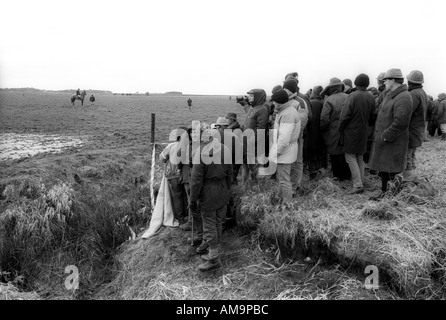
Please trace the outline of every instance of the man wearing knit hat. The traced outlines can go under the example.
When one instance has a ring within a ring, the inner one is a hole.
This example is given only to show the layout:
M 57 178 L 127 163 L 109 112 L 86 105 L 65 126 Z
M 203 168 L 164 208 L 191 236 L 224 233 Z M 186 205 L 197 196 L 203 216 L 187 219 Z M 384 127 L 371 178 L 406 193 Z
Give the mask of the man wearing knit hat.
M 285 81 L 290 79 L 294 79 L 298 81 L 298 73 L 296 72 L 290 72 L 292 73 L 288 73 L 285 77 Z
M 364 192 L 364 172 L 365 168 L 363 160 L 363 155 L 366 149 L 369 119 L 373 116 L 375 105 L 374 99 L 366 90 L 370 83 L 369 78 L 366 74 L 361 74 L 356 77 L 355 82 L 356 90 L 349 95 L 341 111 L 339 128 L 341 139 L 343 142 L 342 150 L 345 154 L 345 159 L 349 166 L 352 175 L 353 187 L 348 193 L 353 194 Z
M 422 71 L 414 70 L 407 75 L 408 89 L 412 98 L 413 108 L 411 118 L 409 125 L 409 142 L 407 154 L 407 162 L 405 171 L 403 173 L 404 180 L 413 180 L 414 176 L 414 171 L 416 168 L 416 149 L 421 146 L 424 139 L 426 113 L 427 115 L 428 100 L 427 95 L 423 89 L 424 77 Z
M 307 124 L 307 134 L 304 140 L 304 150 L 306 150 L 306 155 L 308 162 L 310 180 L 316 178 L 318 171 L 323 167 L 327 168 L 327 152 L 320 128 L 320 117 L 324 101 L 321 94 L 323 90 L 322 86 L 315 86 L 312 91 L 310 97 L 310 106 L 313 116 L 313 120 Z
M 298 190 L 301 188 L 301 184 L 303 176 L 303 157 L 304 135 L 305 130 L 308 122 L 309 116 L 308 114 L 309 110 L 309 105 L 305 100 L 298 96 L 298 82 L 294 79 L 289 79 L 284 82 L 283 87 L 288 94 L 290 102 L 297 111 L 300 117 L 301 123 L 300 129 L 301 131 L 299 136 L 297 158 L 296 162 L 292 164 L 291 171 L 291 178 L 293 190 L 293 194 L 296 195 Z
M 344 91 L 346 94 L 350 94 L 350 93 L 354 92 L 355 88 L 354 90 L 352 82 L 350 79 L 345 79 L 342 81 L 344 84 Z
M 271 98 L 270 97 L 269 101 L 265 102 L 264 106 L 268 109 L 269 115 L 268 128 L 272 128 L 274 124 L 275 110 L 274 104 Z M 282 87 L 281 85 L 278 85 L 274 86 L 271 92 L 273 94 L 279 90 L 283 88 Z
M 277 167 L 276 176 L 279 183 L 279 195 L 283 203 L 288 203 L 292 200 L 291 166 L 297 161 L 298 140 L 301 130 L 301 121 L 297 111 L 291 102 L 295 100 L 289 100 L 288 93 L 282 89 L 273 94 L 272 98 L 277 114 L 275 119 L 272 140 L 272 144 L 269 157 L 270 162 L 277 163 Z
M 333 177 L 341 181 L 350 179 L 351 175 L 349 167 L 345 159 L 344 153 L 340 144 L 339 119 L 343 106 L 348 96 L 344 91 L 344 84 L 338 77 L 333 77 L 321 93 L 322 96 L 326 95 L 321 113 L 320 124 L 321 129 L 330 159 Z
M 389 91 L 379 109 L 375 127 L 374 138 L 370 163 L 370 169 L 378 171 L 381 178 L 382 185 L 380 194 L 371 197 L 371 200 L 379 200 L 384 196 L 387 190 L 387 185 L 396 175 L 404 170 L 406 166 L 406 161 L 409 138 L 409 125 L 412 112 L 412 97 L 408 90 L 407 85 L 403 84 L 404 78 L 400 69 L 389 69 L 383 79 L 385 81 L 386 89 Z

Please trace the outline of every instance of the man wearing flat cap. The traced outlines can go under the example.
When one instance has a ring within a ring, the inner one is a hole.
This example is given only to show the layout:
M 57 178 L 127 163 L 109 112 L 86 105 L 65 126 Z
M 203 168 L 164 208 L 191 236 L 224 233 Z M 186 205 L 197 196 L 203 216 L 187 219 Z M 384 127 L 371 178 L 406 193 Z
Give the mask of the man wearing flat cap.
M 225 117 L 227 119 L 229 123 L 227 128 L 232 130 L 236 129 L 241 128 L 241 127 L 237 120 L 237 116 L 236 113 L 227 113 Z
M 408 145 L 409 139 L 409 125 L 413 108 L 412 98 L 408 90 L 408 86 L 403 84 L 404 78 L 400 69 L 388 69 L 383 79 L 388 91 L 379 109 L 376 122 L 370 164 L 370 169 L 378 171 L 382 181 L 381 192 L 377 195 L 371 198 L 371 200 L 378 200 L 384 197 L 387 190 L 387 184 L 399 173 L 403 172 L 406 167 Z

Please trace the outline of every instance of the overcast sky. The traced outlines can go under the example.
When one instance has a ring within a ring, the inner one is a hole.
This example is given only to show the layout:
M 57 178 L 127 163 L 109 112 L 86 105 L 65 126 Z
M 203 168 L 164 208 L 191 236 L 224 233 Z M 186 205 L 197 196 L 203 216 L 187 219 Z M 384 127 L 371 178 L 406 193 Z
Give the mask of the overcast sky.
M 97 1 L 3 0 L 1 6 L 0 31 L 0 88 L 28 87 L 57 90 L 74 88 L 108 90 L 115 92 L 153 92 L 180 91 L 184 94 L 243 94 L 253 88 L 262 88 L 269 94 L 274 86 L 283 82 L 286 73 L 295 71 L 299 73 L 300 87 L 303 92 L 316 85 L 325 86 L 332 77 L 353 79 L 360 73 L 369 74 L 372 86 L 376 86 L 376 75 L 390 68 L 400 68 L 405 76 L 414 69 L 424 72 L 426 92 L 435 97 L 446 90 L 446 66 L 445 9 L 444 0 L 382 0 L 360 1 L 341 0 L 295 1 L 284 0 L 262 1 L 231 0 L 111 1 Z

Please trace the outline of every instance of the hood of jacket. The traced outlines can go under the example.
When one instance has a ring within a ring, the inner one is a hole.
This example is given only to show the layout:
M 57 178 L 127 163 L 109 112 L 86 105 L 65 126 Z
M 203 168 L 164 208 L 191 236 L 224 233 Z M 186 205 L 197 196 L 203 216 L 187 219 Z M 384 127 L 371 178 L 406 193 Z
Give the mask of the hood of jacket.
M 254 107 L 258 105 L 261 105 L 266 102 L 266 98 L 267 98 L 266 92 L 262 89 L 253 89 L 248 92 L 249 94 L 253 94 L 254 98 L 253 99 L 252 106 Z
M 289 107 L 292 106 L 293 101 L 296 101 L 294 100 L 289 100 L 289 101 L 276 107 L 275 110 L 276 110 L 278 114 L 279 113 Z

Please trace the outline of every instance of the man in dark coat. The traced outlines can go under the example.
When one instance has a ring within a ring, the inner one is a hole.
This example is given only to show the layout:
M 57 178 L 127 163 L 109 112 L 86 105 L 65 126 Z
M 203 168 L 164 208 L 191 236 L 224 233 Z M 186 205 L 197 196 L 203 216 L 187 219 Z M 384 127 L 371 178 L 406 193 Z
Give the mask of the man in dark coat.
M 386 87 L 383 79 L 386 73 L 385 72 L 381 72 L 376 79 L 377 81 L 378 86 L 378 90 L 380 93 L 378 97 L 375 100 L 376 109 L 378 109 L 387 93 Z M 375 112 L 378 113 L 378 111 Z
M 227 113 L 225 117 L 228 121 L 228 125 L 225 129 L 230 129 L 240 140 L 241 138 L 241 127 L 237 120 L 237 114 L 235 113 Z M 235 158 L 234 158 L 233 167 L 233 177 L 232 182 L 233 184 L 237 184 L 237 179 L 240 168 L 242 164 L 238 163 L 236 163 Z M 233 157 L 236 157 L 235 156 L 233 153 Z M 240 142 L 241 144 L 241 139 Z
M 408 89 L 412 97 L 413 107 L 411 118 L 409 125 L 409 142 L 407 156 L 407 162 L 405 171 L 403 173 L 404 180 L 412 180 L 414 176 L 414 171 L 416 168 L 415 160 L 416 160 L 416 149 L 421 146 L 424 139 L 425 125 L 428 103 L 428 99 L 422 85 L 424 82 L 424 77 L 422 71 L 414 70 L 406 77 L 408 82 Z
M 245 182 L 250 175 L 253 181 L 257 181 L 257 171 L 259 166 L 258 161 L 258 156 L 264 156 L 266 149 L 266 134 L 268 127 L 269 113 L 264 104 L 266 101 L 266 92 L 262 89 L 253 89 L 248 92 L 249 98 L 251 104 L 247 111 L 247 116 L 243 127 L 243 131 L 252 130 L 253 135 L 247 135 L 243 141 L 244 155 L 243 172 L 242 181 Z M 263 140 L 265 144 L 258 144 L 256 140 Z M 254 149 L 254 154 L 251 153 Z
M 309 175 L 310 179 L 314 179 L 317 175 L 318 170 L 323 167 L 327 168 L 327 152 L 320 127 L 320 118 L 323 105 L 324 102 L 320 94 L 323 90 L 322 86 L 315 86 L 312 91 L 310 98 L 310 106 L 313 116 L 312 121 L 309 121 L 307 125 L 307 135 L 304 141 L 304 148 L 307 152 L 307 156 L 309 169 Z
M 439 106 L 440 102 L 438 98 L 432 102 L 431 109 L 432 110 L 428 111 L 430 115 L 429 131 L 429 135 L 435 138 L 435 134 L 436 134 L 441 137 L 441 131 L 440 126 L 439 126 L 437 117 L 438 117 Z
M 341 181 L 346 180 L 351 178 L 351 173 L 340 144 L 339 119 L 343 105 L 347 99 L 348 95 L 343 92 L 344 85 L 339 78 L 333 77 L 335 78 L 330 79 L 329 85 L 322 91 L 321 96 L 328 96 L 324 102 L 321 114 L 320 123 L 320 127 L 323 134 L 325 144 L 327 148 L 327 151 L 330 156 L 331 165 L 333 176 Z
M 364 190 L 364 172 L 365 168 L 363 160 L 363 155 L 366 150 L 368 127 L 370 118 L 373 117 L 375 102 L 373 96 L 369 94 L 366 90 L 370 83 L 369 78 L 366 74 L 361 74 L 356 77 L 354 83 L 357 88 L 351 92 L 341 111 L 339 128 L 341 140 L 343 143 L 343 151 L 351 172 L 353 183 L 353 188 L 347 193 L 351 194 L 362 193 Z
M 429 140 L 430 125 L 432 120 L 432 115 L 434 100 L 433 102 L 433 97 L 430 95 L 428 95 L 428 104 L 426 116 L 426 128 L 424 142 L 428 142 Z
M 354 92 L 357 89 L 353 88 L 353 86 L 352 81 L 349 79 L 345 79 L 342 81 L 344 84 L 344 91 L 346 94 L 350 94 Z
M 442 93 L 438 95 L 438 99 L 437 110 L 436 118 L 439 128 L 441 132 L 441 140 L 446 140 L 446 93 Z
M 240 136 L 237 131 L 242 131 L 240 130 L 234 131 L 229 128 L 229 121 L 228 117 L 232 119 L 236 119 L 236 114 L 232 113 L 228 113 L 225 117 L 218 117 L 216 124 L 216 128 L 220 134 L 216 136 L 220 141 L 220 142 L 228 148 L 231 152 L 231 162 L 233 169 L 232 181 L 232 185 L 237 185 L 237 177 L 238 171 L 242 163 L 243 159 L 243 153 L 242 155 L 243 147 L 241 141 Z M 233 190 L 229 190 L 229 202 L 227 208 L 226 219 L 223 223 L 223 228 L 224 230 L 236 225 L 236 212 L 232 209 L 235 207 L 234 203 Z
M 272 101 L 271 96 L 269 100 L 270 101 L 265 102 L 265 104 L 264 104 L 267 109 L 269 113 L 269 117 L 268 126 L 269 129 L 273 128 L 274 124 L 274 118 L 276 113 L 274 112 L 275 110 L 274 102 Z M 279 90 L 283 88 L 282 87 L 281 85 L 278 85 L 274 86 L 271 92 L 272 95 Z
M 373 141 L 375 123 L 378 112 L 379 107 L 387 93 L 385 85 L 383 80 L 382 80 L 386 73 L 385 72 L 381 72 L 376 79 L 378 86 L 377 93 L 374 97 L 375 101 L 375 110 L 372 118 L 369 123 L 368 130 L 368 137 L 367 142 L 366 151 L 363 156 L 364 162 L 368 164 L 369 162 L 371 149 Z M 373 170 L 369 172 L 373 173 Z
M 375 126 L 374 139 L 370 164 L 371 169 L 379 172 L 382 182 L 381 193 L 371 198 L 373 200 L 378 200 L 382 198 L 387 190 L 387 183 L 395 177 L 395 175 L 405 170 L 409 136 L 409 125 L 412 112 L 412 99 L 408 89 L 407 85 L 403 84 L 404 78 L 400 69 L 389 69 L 384 78 L 386 89 L 389 91 L 383 101 L 380 107 Z
M 204 254 L 209 251 L 208 256 L 203 256 L 204 262 L 197 267 L 201 271 L 207 271 L 222 266 L 219 259 L 223 223 L 226 219 L 226 211 L 229 199 L 229 190 L 231 186 L 232 172 L 232 165 L 225 160 L 225 156 L 231 152 L 217 139 L 211 137 L 210 141 L 201 143 L 199 149 L 194 151 L 193 159 L 193 164 L 190 181 L 190 191 L 189 206 L 192 211 L 200 211 L 203 222 L 203 241 L 196 251 L 199 254 Z

